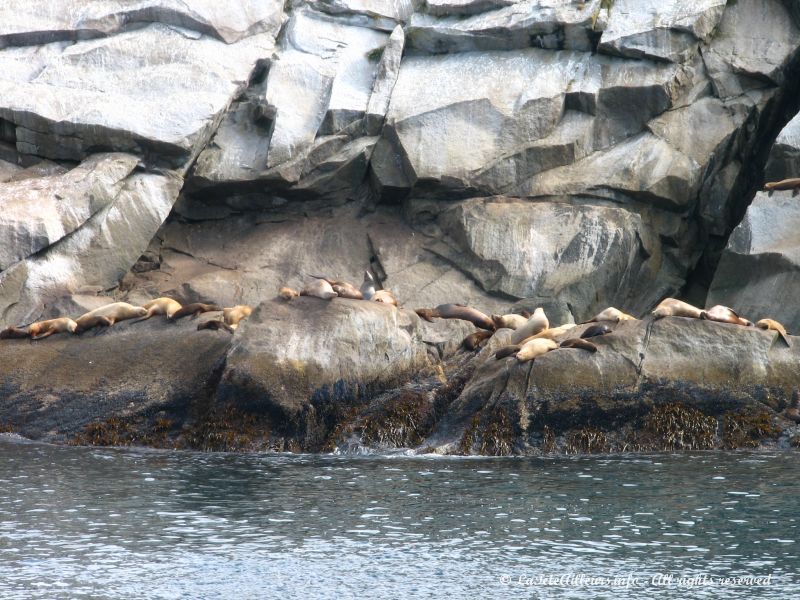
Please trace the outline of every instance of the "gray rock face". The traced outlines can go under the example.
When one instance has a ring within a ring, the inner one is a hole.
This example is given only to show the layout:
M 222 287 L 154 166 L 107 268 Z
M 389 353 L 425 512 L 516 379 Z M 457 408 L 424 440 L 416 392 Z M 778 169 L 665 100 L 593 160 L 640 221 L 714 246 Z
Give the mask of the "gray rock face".
M 778 136 L 771 150 L 768 162 L 765 171 L 765 181 L 777 181 L 788 178 L 800 177 L 800 114 L 798 114 L 786 126 Z
M 730 306 L 753 321 L 763 318 L 772 318 L 784 324 L 788 331 L 795 332 L 800 331 L 800 305 L 790 300 L 800 294 L 800 241 L 797 236 L 797 229 L 800 225 L 800 213 L 798 209 L 798 199 L 789 191 L 770 194 L 759 192 L 749 208 L 743 221 L 734 231 L 722 256 L 708 295 L 707 305 L 722 304 Z
M 295 0 L 292 4 L 295 9 L 304 6 L 310 7 L 320 12 L 337 17 L 337 19 L 349 24 L 387 31 L 391 31 L 399 24 L 405 23 L 412 13 L 414 9 L 412 0 Z
M 636 58 L 646 58 L 676 62 L 682 62 L 698 51 L 698 41 L 708 41 L 723 15 L 727 0 L 704 0 L 697 2 L 687 2 L 683 0 L 615 0 L 610 13 L 607 26 L 603 32 L 599 47 L 600 52 Z
M 123 154 L 94 155 L 74 169 L 63 175 L 55 175 L 38 179 L 34 183 L 25 179 L 6 184 L 0 188 L 0 205 L 4 208 L 0 217 L 0 228 L 6 233 L 0 250 L 0 273 L 14 263 L 51 245 L 74 231 L 99 210 L 114 201 L 128 176 L 138 164 L 138 158 Z

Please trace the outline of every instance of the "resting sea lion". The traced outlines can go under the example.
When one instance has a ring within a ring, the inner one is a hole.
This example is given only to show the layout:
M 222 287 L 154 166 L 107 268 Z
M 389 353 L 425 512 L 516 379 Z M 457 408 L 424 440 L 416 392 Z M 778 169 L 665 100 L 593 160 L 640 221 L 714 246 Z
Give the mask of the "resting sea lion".
M 75 333 L 80 334 L 92 328 L 101 326 L 106 327 L 111 326 L 112 324 L 111 320 L 107 317 L 96 315 L 76 318 L 77 327 Z
M 481 330 L 482 331 L 476 331 L 465 337 L 461 344 L 464 349 L 471 351 L 478 349 L 493 335 L 493 332 Z
M 636 318 L 613 307 L 608 307 L 589 320 L 584 322 L 585 323 L 606 321 L 619 322 L 627 320 L 637 320 Z
M 325 281 L 330 284 L 332 288 L 337 294 L 340 297 L 351 299 L 359 299 L 357 300 L 365 299 L 361 291 L 353 285 L 348 282 L 343 281 L 339 281 L 325 277 L 314 275 L 312 277 Z
M 728 307 L 720 305 L 717 305 L 707 310 L 703 311 L 702 310 L 701 319 L 704 319 L 718 322 L 734 324 L 742 326 L 753 326 L 753 323 L 746 319 L 742 318 L 732 309 Z
M 794 391 L 791 402 L 787 408 L 782 411 L 781 415 L 786 418 L 795 422 L 796 423 L 800 423 L 800 394 L 798 391 Z
M 581 339 L 586 339 L 603 335 L 610 333 L 613 331 L 610 327 L 604 324 L 597 324 L 587 328 L 580 336 Z
M 493 320 L 480 311 L 476 309 L 460 304 L 443 304 L 431 309 L 416 309 L 415 312 L 422 318 L 432 323 L 434 318 L 457 319 L 468 321 L 477 327 L 489 331 L 494 331 L 495 328 Z
M 143 307 L 139 307 L 123 302 L 115 302 L 98 308 L 88 312 L 80 316 L 78 320 L 93 316 L 100 316 L 107 317 L 112 325 L 120 321 L 144 316 L 148 311 Z
M 591 342 L 581 338 L 571 338 L 560 343 L 558 348 L 572 348 L 585 350 L 594 353 L 598 350 L 597 346 Z
M 78 324 L 70 318 L 65 317 L 36 322 L 28 326 L 28 331 L 32 340 L 37 340 L 42 339 L 54 334 L 65 332 L 75 333 Z
M 502 316 L 493 314 L 491 318 L 496 329 L 507 328 L 514 330 L 524 326 L 528 319 L 520 314 L 507 314 Z
M 756 322 L 756 327 L 766 330 L 772 330 L 777 332 L 787 346 L 791 347 L 791 342 L 783 325 L 776 321 L 771 319 L 762 319 Z
M 562 335 L 576 326 L 575 324 L 565 324 L 560 326 L 546 329 L 527 339 L 548 339 L 555 340 L 556 337 Z
M 379 302 L 392 305 L 396 307 L 398 306 L 397 300 L 394 296 L 391 291 L 387 290 L 377 290 L 372 296 L 370 300 L 372 301 Z
M 517 344 L 526 339 L 549 328 L 549 322 L 542 308 L 540 307 L 535 310 L 533 314 L 523 326 L 514 331 L 511 337 L 511 342 Z
M 141 321 L 146 320 L 156 315 L 166 315 L 168 319 L 172 318 L 174 314 L 178 312 L 182 307 L 180 303 L 171 298 L 165 297 L 160 297 L 144 304 L 144 308 L 147 309 L 147 313 L 136 321 Z
M 500 348 L 495 354 L 495 358 L 498 360 L 511 356 L 515 354 L 519 351 L 522 346 L 520 345 L 510 345 Z
M 285 287 L 281 287 L 278 294 L 280 298 L 288 301 L 300 296 L 300 293 L 295 290 L 291 288 Z
M 178 311 L 174 312 L 170 318 L 174 320 L 190 315 L 195 317 L 205 312 L 218 311 L 222 310 L 222 308 L 215 304 L 193 303 L 182 307 Z
M 685 302 L 672 298 L 666 298 L 660 302 L 656 308 L 652 311 L 652 315 L 657 319 L 669 316 L 674 316 L 694 318 L 698 319 L 701 318 L 702 310 Z
M 526 362 L 534 359 L 558 347 L 558 344 L 552 340 L 546 339 L 533 339 L 523 344 L 515 356 L 519 362 Z
M 795 190 L 800 189 L 800 178 L 789 178 L 780 181 L 774 182 L 769 182 L 764 184 L 764 190 L 768 191 Z
M 375 281 L 372 275 L 369 271 L 365 271 L 364 275 L 364 279 L 362 284 L 360 288 L 360 292 L 362 293 L 363 299 L 367 300 L 371 300 L 374 295 L 376 291 L 376 286 Z
M 320 298 L 325 300 L 329 300 L 337 296 L 337 294 L 326 280 L 318 279 L 313 283 L 303 288 L 298 295 L 303 296 L 311 296 Z
M 223 319 L 225 324 L 229 325 L 232 329 L 236 329 L 240 321 L 248 317 L 252 312 L 252 307 L 245 305 L 237 305 L 233 307 L 223 309 Z
M 227 324 L 222 321 L 216 320 L 211 320 L 197 325 L 197 329 L 198 331 L 206 329 L 213 330 L 223 330 L 227 331 L 233 335 L 235 328 Z
M 18 328 L 11 326 L 1 331 L 0 332 L 0 339 L 20 339 L 30 337 L 30 333 L 25 329 Z

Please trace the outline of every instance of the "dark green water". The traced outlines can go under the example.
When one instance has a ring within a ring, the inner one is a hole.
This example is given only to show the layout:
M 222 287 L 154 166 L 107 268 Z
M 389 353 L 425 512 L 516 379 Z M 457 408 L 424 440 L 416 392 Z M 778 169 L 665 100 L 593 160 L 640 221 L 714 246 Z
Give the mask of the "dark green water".
M 800 598 L 798 527 L 800 491 L 797 453 L 705 453 L 677 455 L 518 459 L 217 455 L 194 453 L 58 447 L 0 440 L 0 598 L 371 598 Z M 722 578 L 761 576 L 761 586 Z

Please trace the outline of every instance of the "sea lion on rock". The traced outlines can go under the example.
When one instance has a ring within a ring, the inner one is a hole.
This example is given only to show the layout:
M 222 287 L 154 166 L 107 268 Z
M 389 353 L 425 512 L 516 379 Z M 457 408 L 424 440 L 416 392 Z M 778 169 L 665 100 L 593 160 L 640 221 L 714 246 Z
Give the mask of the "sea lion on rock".
M 360 288 L 360 292 L 365 300 L 371 300 L 374 295 L 376 291 L 376 286 L 374 278 L 369 271 L 365 271 L 364 276 L 363 282 Z
M 173 314 L 170 318 L 176 320 L 185 316 L 191 315 L 192 317 L 196 317 L 200 314 L 207 312 L 218 311 L 223 310 L 220 306 L 213 304 L 195 303 L 184 306 Z
M 519 351 L 522 346 L 520 345 L 510 345 L 500 348 L 495 354 L 495 358 L 498 360 L 511 356 L 515 354 Z
M 373 301 L 392 305 L 396 307 L 398 306 L 397 300 L 391 291 L 387 290 L 377 290 L 372 296 L 370 300 Z
M 587 328 L 580 336 L 581 339 L 586 339 L 603 335 L 610 333 L 613 331 L 608 325 L 602 324 L 597 324 Z
M 493 334 L 493 332 L 482 330 L 476 331 L 467 336 L 462 340 L 461 347 L 469 351 L 473 351 L 480 348 Z
M 656 308 L 652 311 L 652 315 L 657 319 L 663 318 L 669 316 L 674 316 L 700 319 L 703 310 L 685 302 L 672 298 L 666 298 L 660 302 Z
M 20 339 L 30 337 L 30 333 L 25 329 L 10 326 L 0 332 L 0 339 Z
M 785 329 L 782 324 L 772 319 L 761 319 L 755 323 L 755 326 L 761 329 L 776 331 L 789 348 L 792 344 Z
M 197 325 L 197 329 L 198 331 L 206 329 L 220 331 L 218 330 L 223 330 L 227 331 L 233 335 L 235 328 L 222 321 L 216 320 L 210 320 L 205 322 L 204 322 Z
M 477 327 L 489 331 L 495 331 L 495 326 L 493 320 L 479 310 L 460 304 L 442 304 L 433 309 L 416 309 L 415 312 L 422 318 L 432 323 L 434 318 L 457 319 L 468 321 Z
M 549 322 L 542 308 L 538 306 L 533 314 L 523 326 L 514 331 L 511 337 L 511 343 L 517 344 L 549 328 Z
M 746 319 L 742 318 L 732 309 L 728 307 L 720 305 L 716 305 L 709 309 L 701 312 L 701 319 L 709 320 L 718 322 L 734 324 L 742 326 L 753 326 L 753 323 Z
M 96 315 L 86 317 L 80 317 L 76 319 L 77 327 L 75 333 L 80 334 L 94 327 L 107 327 L 113 325 L 110 319 L 104 316 Z
M 519 362 L 526 362 L 534 359 L 552 350 L 556 349 L 558 345 L 555 341 L 547 339 L 534 339 L 528 341 L 522 345 L 518 352 L 516 353 L 516 357 Z
M 332 288 L 334 292 L 336 292 L 339 297 L 351 299 L 356 299 L 360 300 L 364 299 L 364 296 L 360 290 L 348 282 L 335 280 L 330 278 L 314 275 L 311 276 L 315 278 L 326 281 Z
M 800 423 L 800 393 L 796 389 L 792 395 L 792 399 L 788 407 L 782 411 L 781 416 L 790 420 L 794 421 L 796 423 Z
M 329 300 L 338 296 L 329 283 L 322 279 L 317 279 L 313 284 L 308 285 L 301 290 L 299 294 L 301 296 L 311 296 L 320 298 L 325 300 Z
M 615 323 L 628 320 L 638 320 L 630 314 L 625 313 L 614 307 L 608 307 L 589 320 L 584 322 L 585 323 L 606 321 L 617 322 Z
M 491 318 L 496 329 L 505 328 L 515 330 L 525 325 L 528 319 L 522 315 L 518 314 L 506 314 L 501 316 L 499 315 L 492 314 Z
M 80 320 L 94 316 L 102 316 L 107 318 L 112 325 L 120 321 L 144 316 L 148 311 L 143 307 L 137 307 L 125 302 L 115 302 L 103 306 L 88 312 L 78 318 Z
M 233 307 L 223 309 L 223 319 L 225 324 L 229 325 L 232 329 L 236 329 L 240 321 L 248 317 L 252 312 L 252 307 L 245 305 L 237 305 Z
M 146 320 L 156 315 L 166 315 L 168 319 L 172 319 L 173 315 L 179 311 L 182 307 L 180 303 L 171 298 L 165 297 L 159 297 L 144 304 L 144 308 L 147 310 L 146 314 L 137 320 L 136 322 Z
M 54 334 L 65 332 L 75 333 L 77 327 L 77 323 L 69 317 L 62 317 L 58 318 L 36 322 L 28 326 L 28 331 L 32 340 L 39 340 Z
M 564 341 L 559 344 L 559 348 L 569 348 L 580 349 L 588 351 L 592 353 L 597 352 L 598 348 L 595 344 L 584 339 L 580 338 L 571 338 Z
M 281 298 L 288 301 L 300 296 L 300 293 L 293 289 L 285 286 L 280 288 L 278 295 Z
M 764 184 L 764 190 L 771 192 L 776 191 L 795 190 L 800 190 L 800 178 L 790 178 L 774 182 L 769 182 Z
M 549 339 L 553 340 L 563 334 L 577 326 L 574 324 L 565 324 L 560 326 L 546 329 L 527 339 Z

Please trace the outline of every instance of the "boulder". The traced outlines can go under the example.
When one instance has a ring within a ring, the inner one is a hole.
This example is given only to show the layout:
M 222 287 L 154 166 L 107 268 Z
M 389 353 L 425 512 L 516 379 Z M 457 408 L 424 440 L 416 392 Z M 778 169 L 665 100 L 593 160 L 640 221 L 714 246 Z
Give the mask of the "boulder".
M 414 3 L 410 0 L 296 0 L 291 4 L 295 10 L 300 7 L 309 7 L 319 12 L 335 17 L 337 21 L 353 25 L 391 32 L 396 26 L 404 24 L 408 19 L 414 10 Z
M 785 126 L 776 139 L 769 156 L 764 175 L 765 182 L 772 181 L 777 181 L 788 178 L 800 177 L 800 114 L 798 114 Z

